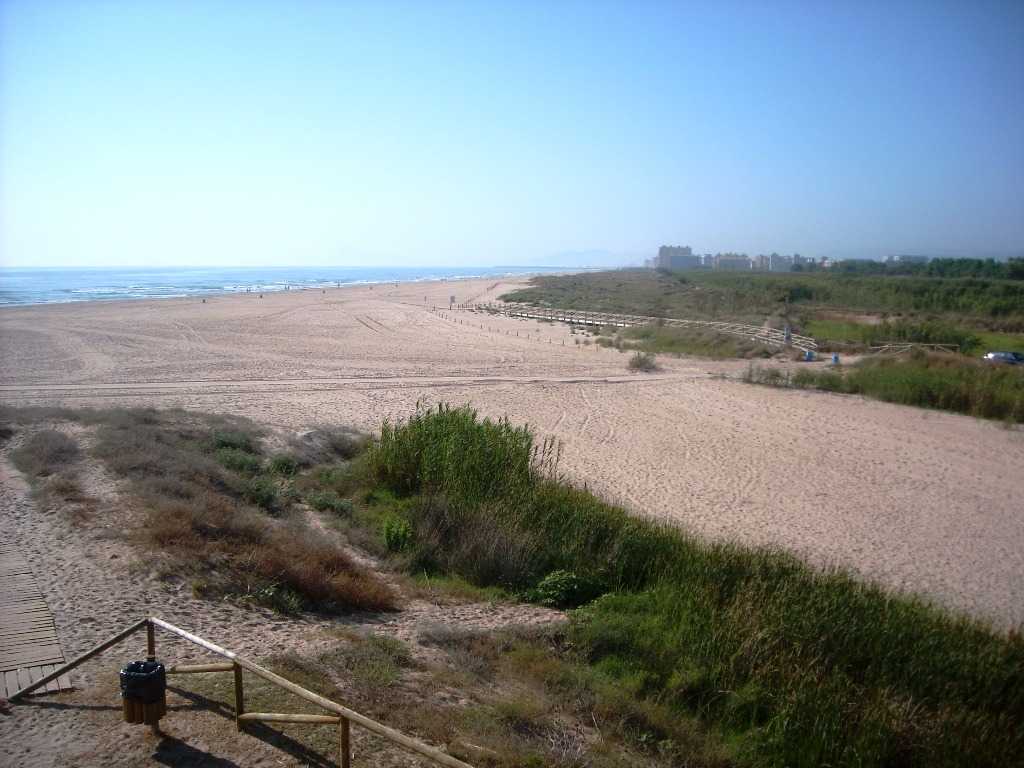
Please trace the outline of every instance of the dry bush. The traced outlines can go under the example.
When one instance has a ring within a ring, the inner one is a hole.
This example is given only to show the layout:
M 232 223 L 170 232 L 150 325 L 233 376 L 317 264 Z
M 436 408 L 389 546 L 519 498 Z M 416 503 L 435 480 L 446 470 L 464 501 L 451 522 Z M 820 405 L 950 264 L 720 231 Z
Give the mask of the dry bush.
M 16 467 L 30 477 L 46 477 L 66 468 L 80 458 L 80 450 L 75 440 L 64 433 L 53 430 L 41 430 L 28 437 L 23 444 L 12 453 L 12 459 Z
M 291 453 L 301 466 L 308 467 L 320 464 L 329 464 L 341 460 L 345 461 L 353 458 L 363 451 L 369 440 L 367 436 L 355 431 L 334 427 L 319 427 L 297 434 L 290 442 Z
M 100 424 L 96 453 L 114 474 L 128 479 L 130 491 L 145 505 L 148 521 L 138 540 L 144 547 L 165 553 L 179 563 L 179 572 L 193 579 L 203 596 L 234 595 L 286 612 L 313 610 L 332 612 L 394 608 L 396 595 L 384 582 L 354 562 L 337 547 L 317 538 L 301 525 L 269 518 L 264 510 L 283 515 L 294 494 L 288 478 L 272 472 L 260 452 L 257 428 L 242 419 L 201 416 L 182 412 L 122 411 L 110 413 Z M 349 449 L 341 437 L 322 438 L 334 456 Z
M 396 598 L 390 587 L 375 576 L 353 562 L 349 556 L 335 547 L 317 540 L 309 531 L 275 528 L 253 555 L 254 571 L 265 578 L 281 582 L 298 592 L 314 607 L 320 610 L 389 610 L 396 608 Z
M 630 358 L 628 362 L 628 368 L 633 371 L 650 372 L 658 370 L 658 367 L 655 355 L 647 352 L 636 351 Z

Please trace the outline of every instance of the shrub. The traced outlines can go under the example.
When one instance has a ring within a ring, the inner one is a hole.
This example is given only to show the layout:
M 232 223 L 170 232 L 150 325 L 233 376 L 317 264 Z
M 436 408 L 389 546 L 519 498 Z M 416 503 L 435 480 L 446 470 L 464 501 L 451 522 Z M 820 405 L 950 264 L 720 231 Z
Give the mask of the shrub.
M 789 381 L 773 369 L 750 368 L 743 379 L 749 382 L 857 394 L 901 404 L 952 411 L 980 417 L 1019 423 L 1024 422 L 1024 372 L 1009 366 L 994 366 L 963 357 L 937 354 L 916 353 L 902 358 L 891 357 L 866 359 L 843 371 L 800 369 Z
M 244 480 L 236 486 L 238 491 L 244 500 L 269 511 L 276 510 L 278 501 L 278 488 L 271 478 L 260 476 L 256 476 Z
M 630 370 L 649 372 L 657 370 L 658 368 L 655 355 L 647 352 L 636 351 L 630 358 L 628 362 L 628 366 Z
M 214 599 L 227 595 L 289 613 L 304 610 L 331 612 L 391 609 L 395 604 L 395 594 L 383 581 L 351 560 L 344 552 L 296 523 L 287 524 L 269 518 L 244 502 L 276 510 L 282 497 L 273 479 L 264 475 L 240 476 L 214 460 L 219 450 L 246 453 L 244 436 L 250 435 L 245 422 L 216 417 L 177 413 L 122 411 L 106 416 L 90 416 L 100 423 L 95 451 L 111 472 L 128 481 L 129 492 L 145 506 L 148 518 L 138 534 L 141 545 L 166 553 L 181 575 L 202 586 L 196 593 Z
M 233 471 L 254 474 L 260 471 L 262 467 L 261 459 L 249 452 L 233 447 L 221 447 L 216 450 L 214 456 L 218 463 L 222 466 Z
M 306 502 L 315 509 L 319 511 L 330 511 L 340 515 L 350 516 L 354 512 L 354 507 L 351 501 L 342 498 L 332 491 L 316 491 L 306 495 Z
M 541 580 L 536 587 L 527 593 L 527 597 L 530 601 L 539 603 L 547 606 L 564 608 L 568 607 L 575 608 L 592 600 L 600 594 L 601 588 L 599 582 L 593 579 L 583 578 L 574 573 L 564 570 L 557 570 L 550 573 Z
M 269 469 L 273 474 L 286 477 L 290 477 L 295 475 L 299 468 L 299 461 L 292 454 L 276 454 L 269 460 Z
M 257 451 L 253 435 L 248 433 L 236 430 L 215 430 L 211 437 L 211 443 L 214 449 L 231 449 L 248 453 L 256 453 Z
M 45 477 L 60 471 L 80 458 L 80 450 L 75 440 L 62 432 L 51 430 L 41 430 L 28 437 L 22 445 L 12 453 L 12 459 L 16 467 L 27 475 L 34 477 Z
M 389 551 L 397 553 L 406 550 L 412 542 L 413 534 L 409 521 L 396 515 L 387 516 L 382 525 L 382 532 L 386 547 Z
M 340 645 L 322 654 L 318 659 L 329 668 L 341 673 L 364 693 L 373 694 L 381 688 L 389 687 L 398 681 L 401 668 L 413 667 L 413 658 L 408 646 L 398 639 L 381 635 L 373 634 L 354 638 L 352 642 Z
M 360 454 L 369 443 L 366 436 L 354 431 L 332 427 L 319 427 L 298 434 L 290 441 L 292 454 L 301 466 L 310 466 L 337 461 L 339 459 L 349 460 Z

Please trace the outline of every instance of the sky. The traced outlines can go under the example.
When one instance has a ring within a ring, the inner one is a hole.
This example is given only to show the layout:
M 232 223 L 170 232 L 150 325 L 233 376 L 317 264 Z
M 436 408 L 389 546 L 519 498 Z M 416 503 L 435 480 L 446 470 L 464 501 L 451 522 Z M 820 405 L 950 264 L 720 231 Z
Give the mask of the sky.
M 691 244 L 698 252 L 739 251 L 878 258 L 894 252 L 966 255 L 1024 253 L 1024 1 L 762 2 L 504 2 L 176 1 L 77 2 L 0 0 L 0 266 L 317 266 L 550 264 L 575 260 L 637 262 L 664 244 Z

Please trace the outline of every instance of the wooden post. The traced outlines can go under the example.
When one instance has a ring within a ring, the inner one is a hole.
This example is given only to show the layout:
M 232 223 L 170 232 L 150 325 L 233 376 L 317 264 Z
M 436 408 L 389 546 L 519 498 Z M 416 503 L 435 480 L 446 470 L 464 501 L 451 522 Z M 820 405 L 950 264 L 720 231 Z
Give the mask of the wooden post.
M 236 718 L 236 729 L 242 731 L 242 722 L 239 718 L 244 712 L 243 690 L 242 667 L 236 663 L 234 665 L 234 685 Z
M 348 718 L 342 717 L 339 727 L 340 735 L 340 757 L 339 761 L 341 768 L 350 768 L 350 760 L 351 756 L 350 743 L 350 723 Z
M 154 626 L 151 622 L 147 621 L 146 625 L 147 635 L 147 661 L 156 661 L 155 646 L 155 641 Z

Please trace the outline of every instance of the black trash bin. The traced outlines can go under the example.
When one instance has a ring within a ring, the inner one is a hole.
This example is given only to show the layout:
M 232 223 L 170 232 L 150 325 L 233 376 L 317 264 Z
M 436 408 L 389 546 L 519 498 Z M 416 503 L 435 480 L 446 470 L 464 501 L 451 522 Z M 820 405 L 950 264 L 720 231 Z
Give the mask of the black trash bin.
M 158 722 L 166 713 L 166 672 L 163 664 L 155 661 L 136 661 L 128 664 L 120 671 L 120 684 L 125 722 L 156 726 Z

